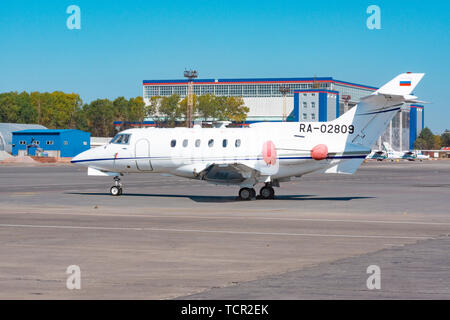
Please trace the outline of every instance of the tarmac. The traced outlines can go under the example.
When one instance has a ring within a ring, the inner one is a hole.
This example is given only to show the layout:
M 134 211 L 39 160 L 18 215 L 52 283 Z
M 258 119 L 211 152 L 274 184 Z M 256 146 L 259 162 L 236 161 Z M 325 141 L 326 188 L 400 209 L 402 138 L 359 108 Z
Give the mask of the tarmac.
M 204 182 L 154 174 L 123 176 L 124 194 L 117 198 L 108 194 L 113 179 L 106 177 L 88 177 L 85 169 L 66 164 L 0 165 L 0 299 L 409 299 L 450 299 L 450 211 L 448 206 L 450 195 L 450 161 L 405 162 L 372 162 L 364 164 L 355 175 L 307 175 L 276 188 L 276 200 L 237 201 L 237 187 L 214 186 Z M 81 290 L 68 290 L 66 269 L 72 265 L 80 266 L 81 273 Z M 370 290 L 366 286 L 369 265 L 378 265 L 381 271 L 381 288 Z

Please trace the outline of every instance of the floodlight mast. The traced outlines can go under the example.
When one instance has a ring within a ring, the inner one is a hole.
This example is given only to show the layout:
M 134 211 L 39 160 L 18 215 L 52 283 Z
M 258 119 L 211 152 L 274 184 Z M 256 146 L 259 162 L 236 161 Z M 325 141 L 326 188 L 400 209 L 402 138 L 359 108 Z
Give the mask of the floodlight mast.
M 194 82 L 193 80 L 198 77 L 198 72 L 195 70 L 185 70 L 184 73 L 184 78 L 185 76 L 188 80 L 187 109 L 187 113 L 186 126 L 191 129 L 193 125 L 192 121 L 193 105 L 193 86 Z
M 344 95 L 343 94 L 342 99 L 344 103 L 344 109 L 343 111 L 344 113 L 348 111 L 349 109 L 349 104 L 348 104 L 351 98 L 351 96 L 349 95 Z M 338 114 L 337 116 L 339 116 Z
M 286 95 L 290 92 L 290 88 L 286 86 L 280 86 L 279 89 L 280 92 L 283 96 L 283 112 L 282 121 L 285 122 L 287 121 L 286 106 Z

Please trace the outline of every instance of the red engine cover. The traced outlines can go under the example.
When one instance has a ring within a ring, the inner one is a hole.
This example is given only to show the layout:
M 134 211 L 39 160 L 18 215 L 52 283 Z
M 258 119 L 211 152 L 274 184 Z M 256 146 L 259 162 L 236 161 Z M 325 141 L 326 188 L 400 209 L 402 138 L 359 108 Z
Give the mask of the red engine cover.
M 327 158 L 328 154 L 328 150 L 327 146 L 323 144 L 319 144 L 314 147 L 313 148 L 311 151 L 311 157 L 316 160 L 322 160 Z
M 277 157 L 276 149 L 274 144 L 272 141 L 268 141 L 263 144 L 263 148 L 262 152 L 263 158 L 266 164 L 270 165 L 274 165 L 276 163 Z

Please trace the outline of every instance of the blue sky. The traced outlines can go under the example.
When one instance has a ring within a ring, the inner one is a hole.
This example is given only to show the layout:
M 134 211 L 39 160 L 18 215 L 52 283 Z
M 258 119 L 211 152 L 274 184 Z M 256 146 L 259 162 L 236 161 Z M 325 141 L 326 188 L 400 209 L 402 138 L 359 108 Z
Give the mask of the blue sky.
M 450 1 L 417 1 L 413 0 L 377 1 L 300 1 L 231 0 L 223 1 L 160 1 L 144 0 L 124 1 L 104 0 L 14 1 L 0 0 L 0 91 L 50 91 L 59 90 L 79 93 L 86 103 L 97 98 L 142 95 L 142 79 L 181 79 L 185 68 L 196 68 L 201 78 L 272 77 L 290 77 L 331 76 L 337 79 L 376 86 L 380 86 L 399 73 L 409 71 L 427 73 L 414 94 L 433 103 L 426 106 L 425 122 L 436 134 L 450 127 L 450 87 L 449 83 L 450 21 Z M 366 27 L 367 7 L 374 4 L 381 8 L 381 30 L 370 30 Z M 68 30 L 66 8 L 73 4 L 81 7 L 81 30 Z

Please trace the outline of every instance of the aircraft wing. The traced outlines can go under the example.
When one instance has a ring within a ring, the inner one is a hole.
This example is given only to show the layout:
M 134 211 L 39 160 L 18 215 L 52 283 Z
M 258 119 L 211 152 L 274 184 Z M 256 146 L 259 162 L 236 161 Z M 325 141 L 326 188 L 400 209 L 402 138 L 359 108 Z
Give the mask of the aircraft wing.
M 199 178 L 206 181 L 221 184 L 240 184 L 248 180 L 254 180 L 260 175 L 259 171 L 244 164 L 240 163 L 226 163 L 220 164 L 211 164 L 205 169 L 199 173 Z

